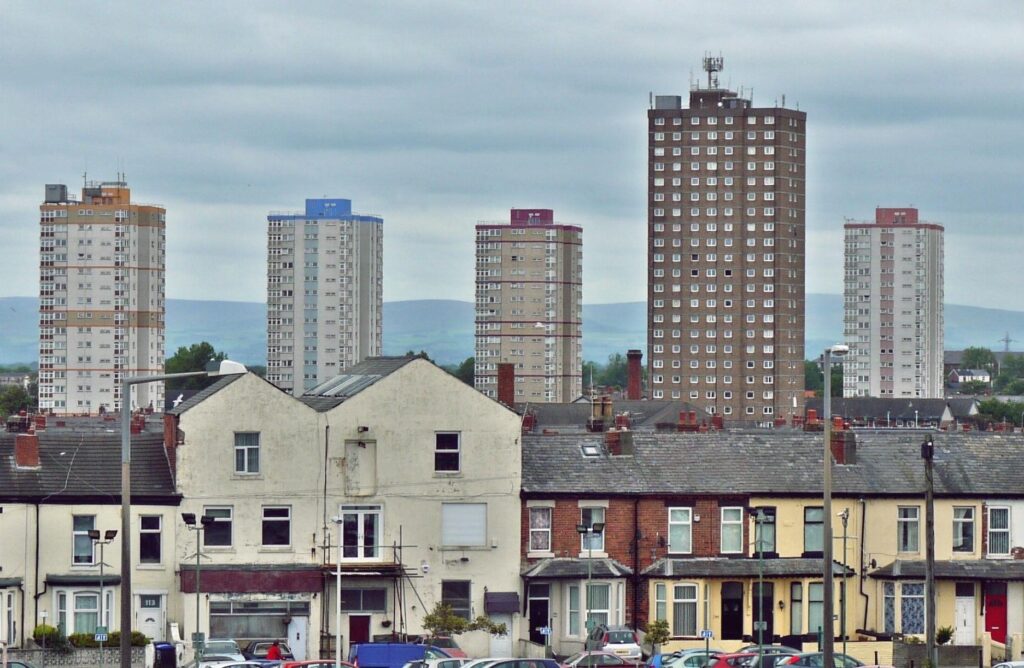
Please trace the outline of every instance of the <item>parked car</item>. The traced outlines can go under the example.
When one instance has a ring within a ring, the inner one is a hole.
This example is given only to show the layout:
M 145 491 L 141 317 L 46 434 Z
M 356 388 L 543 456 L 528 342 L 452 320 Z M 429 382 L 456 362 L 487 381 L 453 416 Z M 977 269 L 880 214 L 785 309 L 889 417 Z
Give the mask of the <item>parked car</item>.
M 30 662 L 22 660 L 8 660 L 7 664 L 8 668 L 36 668 L 36 666 Z
M 579 668 L 603 666 L 622 666 L 626 665 L 633 666 L 636 664 L 626 658 L 604 650 L 591 650 L 589 651 L 580 652 L 569 657 L 562 662 L 563 668 Z
M 358 643 L 351 645 L 348 660 L 357 668 L 402 668 L 407 662 L 438 658 L 450 658 L 444 650 L 428 645 L 405 643 Z
M 518 658 L 500 659 L 487 665 L 487 668 L 561 668 L 557 661 L 550 659 Z
M 462 657 L 452 658 L 437 658 L 412 661 L 405 664 L 402 668 L 461 668 L 472 661 L 471 659 Z
M 756 654 L 748 652 L 740 652 L 738 653 L 729 653 L 721 654 L 711 658 L 705 665 L 709 668 L 744 668 L 749 660 L 757 656 Z
M 238 663 L 244 663 L 247 659 L 242 653 L 237 643 L 232 639 L 209 639 L 205 643 L 200 664 L 200 668 L 213 664 Z
M 765 653 L 781 653 L 793 655 L 802 653 L 800 650 L 785 645 L 775 644 L 764 644 L 763 647 Z M 737 652 L 748 652 L 757 653 L 760 646 L 756 644 L 752 644 L 741 648 Z
M 670 658 L 663 658 L 662 663 L 663 668 L 703 668 L 710 660 L 719 655 L 725 653 L 721 650 L 710 648 L 706 650 L 702 648 L 696 649 L 689 649 L 674 653 Z
M 779 661 L 776 666 L 812 668 L 823 668 L 823 653 L 819 652 L 811 652 L 805 653 L 797 654 Z M 877 666 L 866 667 L 866 664 L 853 657 L 840 653 L 835 653 L 833 657 L 835 668 L 882 668 Z
M 1024 668 L 1024 661 L 1007 661 L 996 664 L 993 668 Z
M 454 639 L 450 637 L 429 637 L 423 636 L 416 643 L 433 646 L 444 650 L 451 657 L 466 658 L 467 656 Z
M 754 657 L 747 662 L 746 668 L 775 668 L 781 664 L 782 660 L 800 653 L 795 649 L 790 647 L 779 645 L 765 645 L 759 648 L 756 644 L 742 649 L 739 651 L 753 653 Z
M 626 626 L 607 626 L 599 623 L 588 635 L 585 645 L 585 650 L 604 650 L 629 659 L 634 663 L 638 663 L 643 659 L 640 640 L 636 632 Z
M 291 661 L 286 661 L 281 663 L 281 668 L 335 668 L 335 661 L 331 660 L 319 659 L 321 660 Z M 342 660 L 341 665 L 342 668 L 355 668 L 352 664 Z
M 275 641 L 275 639 L 262 639 L 250 641 L 242 650 L 242 653 L 247 660 L 263 660 L 267 658 L 267 653 L 269 649 Z M 294 656 L 285 641 L 277 639 L 282 656 L 282 660 L 294 660 Z

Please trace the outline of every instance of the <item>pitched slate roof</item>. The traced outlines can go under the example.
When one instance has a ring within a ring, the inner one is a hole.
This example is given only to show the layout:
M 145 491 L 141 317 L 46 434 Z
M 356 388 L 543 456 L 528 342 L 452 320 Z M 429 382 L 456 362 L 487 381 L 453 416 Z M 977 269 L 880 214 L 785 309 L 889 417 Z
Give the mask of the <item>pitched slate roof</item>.
M 371 357 L 347 369 L 343 372 L 304 393 L 299 400 L 318 411 L 322 412 L 332 409 L 378 381 L 396 371 L 415 359 L 421 359 L 417 356 L 405 356 L 385 357 Z
M 935 577 L 939 579 L 974 580 L 1024 580 L 1024 561 L 1016 560 L 975 559 L 973 560 L 944 560 L 935 562 Z M 897 560 L 870 573 L 870 577 L 882 579 L 921 579 L 925 577 L 925 562 L 921 560 Z
M 733 577 L 758 577 L 761 567 L 766 578 L 779 577 L 796 577 L 821 575 L 823 568 L 823 561 L 819 558 L 778 558 L 764 559 L 760 566 L 757 558 L 697 558 L 681 559 L 661 558 L 642 571 L 643 575 L 658 577 L 702 577 L 706 578 Z M 855 571 L 838 563 L 833 562 L 833 573 L 837 576 L 842 576 L 845 570 L 847 575 L 852 575 Z
M 696 411 L 698 422 L 703 421 L 710 422 L 710 416 L 701 409 L 686 402 L 667 400 L 616 400 L 612 406 L 615 414 L 629 413 L 633 429 L 653 429 L 660 423 L 678 423 L 680 411 Z M 517 404 L 516 408 L 521 414 L 525 409 L 534 414 L 539 428 L 583 428 L 593 412 L 589 401 L 575 403 L 557 403 Z M 596 409 L 600 411 L 600 404 L 596 404 Z
M 593 577 L 604 578 L 624 577 L 633 574 L 633 570 L 612 558 L 596 558 L 591 560 L 576 558 L 547 558 L 529 566 L 521 573 L 523 578 L 574 578 L 587 577 L 589 572 Z
M 893 420 L 915 420 L 915 415 L 919 421 L 937 421 L 941 419 L 948 402 L 944 399 L 898 398 L 854 397 L 849 398 L 833 397 L 831 404 L 831 414 L 849 419 L 866 418 L 884 419 L 888 417 Z M 823 412 L 823 399 L 816 397 L 807 400 L 805 408 L 816 410 L 820 418 Z M 958 416 L 955 412 L 953 417 L 967 417 Z
M 37 432 L 41 466 L 37 469 L 18 469 L 14 460 L 15 434 L 0 433 L 0 501 L 21 502 L 69 503 L 79 501 L 120 504 L 121 464 L 121 446 L 119 430 L 86 432 L 63 430 Z M 169 464 L 163 445 L 163 435 L 155 433 L 132 434 L 132 502 L 137 503 L 148 502 L 177 505 L 180 499 L 173 482 Z
M 633 432 L 634 455 L 610 457 L 604 447 L 604 434 L 526 435 L 523 440 L 523 494 L 532 497 L 557 494 L 598 496 L 688 494 L 757 494 L 814 495 L 822 491 L 822 434 L 818 432 L 754 430 L 707 433 L 671 433 Z M 935 444 L 935 490 L 937 495 L 1024 497 L 1020 468 L 1024 460 L 1024 434 L 976 432 L 930 432 Z M 856 464 L 835 466 L 833 478 L 834 495 L 919 495 L 925 487 L 919 447 L 926 435 L 919 431 L 886 430 L 857 432 Z M 602 453 L 596 457 L 584 457 L 580 449 L 583 444 L 595 445 Z
M 220 377 L 211 385 L 193 394 L 177 406 L 165 412 L 171 415 L 180 415 L 224 388 L 247 374 L 233 374 Z

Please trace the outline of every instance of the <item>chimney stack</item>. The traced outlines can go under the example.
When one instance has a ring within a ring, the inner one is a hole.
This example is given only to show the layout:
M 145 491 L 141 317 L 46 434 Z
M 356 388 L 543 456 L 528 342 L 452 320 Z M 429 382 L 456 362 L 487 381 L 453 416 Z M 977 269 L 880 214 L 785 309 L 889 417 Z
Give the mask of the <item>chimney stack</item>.
M 15 462 L 17 468 L 40 468 L 40 463 L 38 436 L 34 433 L 18 433 L 15 439 Z
M 497 366 L 497 400 L 510 408 L 514 406 L 515 398 L 515 372 L 513 363 L 499 363 Z
M 628 378 L 627 391 L 627 400 L 640 400 L 642 397 L 641 383 L 642 375 L 641 365 L 642 355 L 642 350 L 633 349 L 627 351 Z

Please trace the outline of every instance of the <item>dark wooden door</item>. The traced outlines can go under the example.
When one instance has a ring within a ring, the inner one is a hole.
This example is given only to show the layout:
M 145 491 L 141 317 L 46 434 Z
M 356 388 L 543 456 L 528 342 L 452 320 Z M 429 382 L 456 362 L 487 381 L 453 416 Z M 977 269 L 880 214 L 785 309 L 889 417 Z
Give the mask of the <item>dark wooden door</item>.
M 743 584 L 739 582 L 724 582 L 722 586 L 721 603 L 721 639 L 726 640 L 738 640 L 743 638 Z

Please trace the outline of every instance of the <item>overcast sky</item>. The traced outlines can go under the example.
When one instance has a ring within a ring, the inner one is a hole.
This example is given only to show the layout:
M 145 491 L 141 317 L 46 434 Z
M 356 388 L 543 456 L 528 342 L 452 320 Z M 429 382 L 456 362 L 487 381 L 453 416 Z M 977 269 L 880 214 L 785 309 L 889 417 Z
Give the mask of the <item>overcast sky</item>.
M 1021 176 L 1024 172 L 1024 3 L 1018 2 L 624 2 L 502 2 L 427 0 L 408 2 L 3 2 L 0 6 L 0 230 L 4 243 L 0 296 L 35 295 L 38 289 L 38 209 L 45 183 L 66 183 L 77 193 L 84 173 L 99 181 L 125 171 L 135 199 L 167 207 L 167 297 L 264 301 L 267 212 L 302 209 L 305 197 L 350 197 L 356 212 L 381 214 L 385 221 L 385 299 L 473 299 L 475 222 L 506 219 L 510 207 L 553 207 L 558 221 L 584 227 L 584 300 L 589 303 L 643 300 L 646 294 L 646 114 L 649 93 L 685 95 L 706 51 L 721 52 L 726 62 L 720 83 L 753 90 L 755 106 L 771 106 L 781 97 L 808 113 L 807 292 L 841 292 L 843 218 L 872 219 L 874 206 L 918 206 L 924 219 L 946 225 L 946 302 L 1024 310 Z

